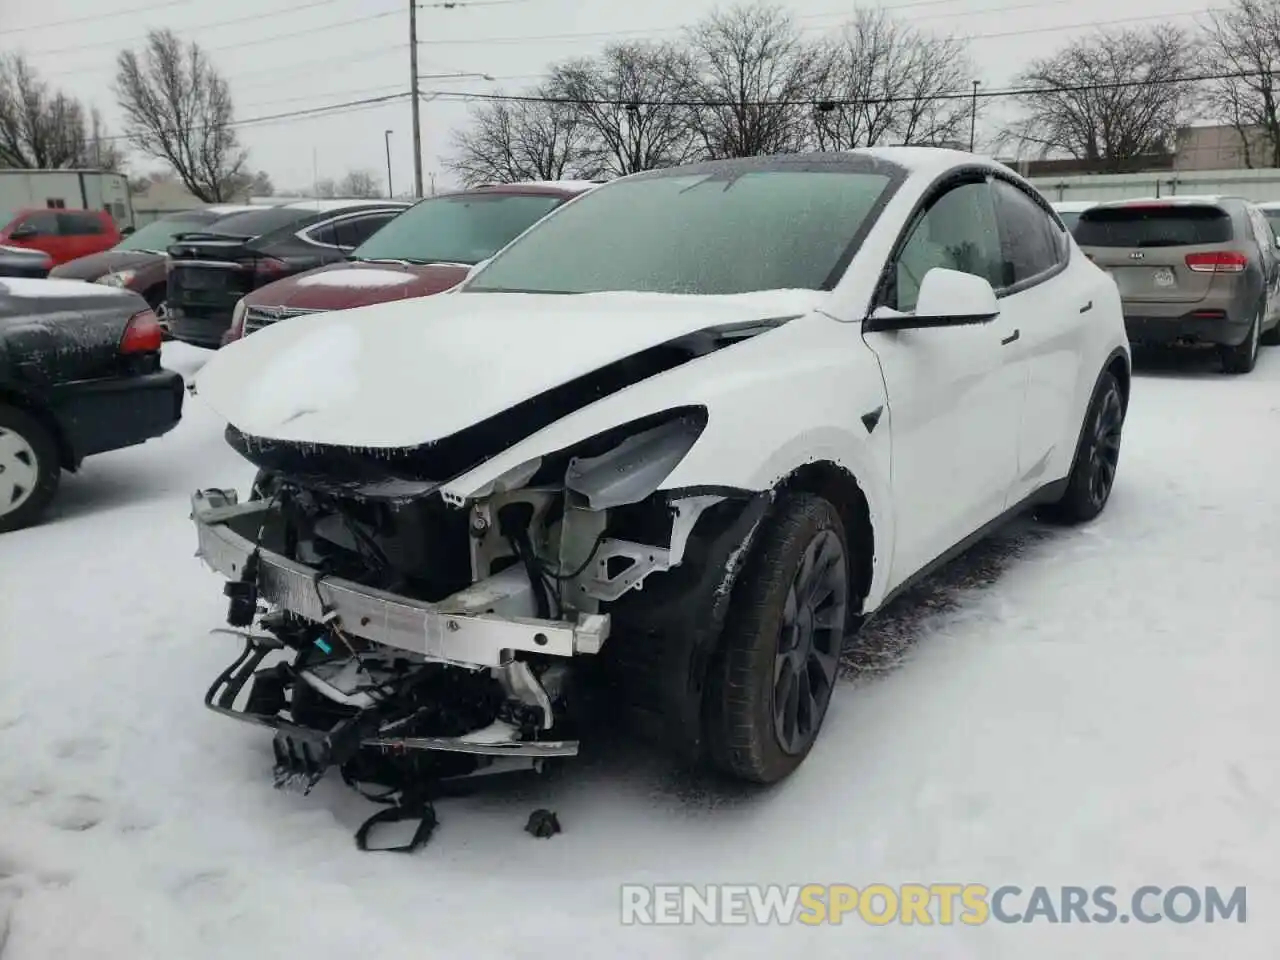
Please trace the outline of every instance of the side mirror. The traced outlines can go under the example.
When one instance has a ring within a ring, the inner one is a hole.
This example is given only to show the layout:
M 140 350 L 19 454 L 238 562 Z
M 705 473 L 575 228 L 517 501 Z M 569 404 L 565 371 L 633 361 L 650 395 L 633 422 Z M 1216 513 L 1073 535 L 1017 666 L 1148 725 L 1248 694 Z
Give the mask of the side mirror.
M 20 225 L 13 230 L 8 237 L 12 240 L 21 240 L 34 238 L 38 235 L 38 231 L 33 227 L 29 225 Z
M 926 273 L 921 283 L 915 311 L 911 313 L 904 313 L 884 307 L 879 308 L 865 321 L 864 328 L 867 332 L 875 332 L 988 323 L 999 316 L 999 305 L 994 289 L 987 280 L 969 273 L 942 268 L 933 268 Z

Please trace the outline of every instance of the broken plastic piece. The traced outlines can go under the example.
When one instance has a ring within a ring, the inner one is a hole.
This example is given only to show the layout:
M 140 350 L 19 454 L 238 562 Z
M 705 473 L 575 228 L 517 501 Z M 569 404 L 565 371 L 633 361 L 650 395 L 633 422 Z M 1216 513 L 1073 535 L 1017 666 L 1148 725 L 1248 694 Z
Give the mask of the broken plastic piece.
M 535 837 L 542 839 L 549 838 L 561 832 L 561 827 L 557 816 L 554 812 L 544 809 L 538 809 L 531 814 L 525 828 L 526 831 Z

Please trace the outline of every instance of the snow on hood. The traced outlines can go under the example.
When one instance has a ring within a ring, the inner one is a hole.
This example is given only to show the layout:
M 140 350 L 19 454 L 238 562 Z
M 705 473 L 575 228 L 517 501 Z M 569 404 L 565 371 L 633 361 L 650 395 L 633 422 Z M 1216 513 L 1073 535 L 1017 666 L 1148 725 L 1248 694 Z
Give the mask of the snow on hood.
M 87 297 L 94 296 L 120 299 L 127 295 L 117 288 L 70 279 L 48 279 L 0 278 L 0 294 L 6 294 L 15 298 L 34 299 L 49 297 Z
M 704 328 L 808 313 L 825 302 L 827 294 L 811 291 L 776 291 L 760 294 L 719 297 L 617 293 L 573 295 L 468 294 L 397 301 L 318 315 L 303 323 L 274 324 L 220 350 L 196 376 L 196 391 L 220 416 L 242 432 L 259 437 L 303 443 L 389 449 L 432 443 L 560 384 L 651 347 Z
M 295 282 L 298 287 L 311 287 L 376 288 L 409 285 L 415 279 L 412 275 L 395 271 L 371 269 L 340 269 L 313 273 L 297 278 Z

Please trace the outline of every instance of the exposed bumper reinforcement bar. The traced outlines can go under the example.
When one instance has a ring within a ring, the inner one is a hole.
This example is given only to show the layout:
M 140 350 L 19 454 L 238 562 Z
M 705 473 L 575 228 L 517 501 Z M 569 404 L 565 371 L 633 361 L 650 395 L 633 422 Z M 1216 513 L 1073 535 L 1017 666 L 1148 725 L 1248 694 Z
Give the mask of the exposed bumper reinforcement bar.
M 494 607 L 494 595 L 476 585 L 437 604 L 421 602 L 338 578 L 322 577 L 320 571 L 263 548 L 259 552 L 258 592 L 261 598 L 297 616 L 320 622 L 329 610 L 338 615 L 344 632 L 380 644 L 457 665 L 498 667 L 512 660 L 516 651 L 563 657 L 598 653 L 609 634 L 610 620 L 608 614 L 580 614 L 576 621 L 509 617 L 483 612 Z M 239 505 L 235 490 L 203 490 L 192 496 L 192 518 L 198 533 L 198 556 L 212 569 L 231 579 L 238 578 L 255 549 L 254 534 L 268 518 L 272 503 L 258 500 Z
M 328 731 L 307 728 L 291 723 L 263 705 L 276 699 L 272 683 L 280 676 L 274 669 L 258 670 L 267 655 L 283 646 L 272 637 L 245 636 L 245 646 L 239 657 L 217 677 L 206 693 L 204 705 L 220 715 L 276 730 L 275 747 L 277 766 L 314 779 L 328 767 L 341 764 L 357 750 L 366 747 L 390 752 L 437 751 L 499 757 L 545 758 L 575 756 L 580 744 L 575 740 L 519 741 L 498 741 L 468 737 L 389 737 L 362 730 L 359 723 L 341 723 Z M 250 699 L 243 710 L 233 705 L 248 685 Z M 263 692 L 254 688 L 260 680 L 267 689 Z

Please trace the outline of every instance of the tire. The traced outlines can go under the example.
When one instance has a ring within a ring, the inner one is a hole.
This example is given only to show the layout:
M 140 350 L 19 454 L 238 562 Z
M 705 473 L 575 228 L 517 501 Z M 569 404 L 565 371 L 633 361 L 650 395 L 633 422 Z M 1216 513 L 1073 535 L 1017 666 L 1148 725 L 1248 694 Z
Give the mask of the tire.
M 1123 395 L 1116 377 L 1109 372 L 1104 372 L 1096 386 L 1082 425 L 1067 490 L 1059 501 L 1042 509 L 1041 516 L 1052 521 L 1067 524 L 1078 524 L 1091 521 L 1101 513 L 1109 500 L 1118 466 L 1125 411 Z
M 849 620 L 850 572 L 854 567 L 840 515 L 828 501 L 809 493 L 787 496 L 759 536 L 736 587 L 717 658 L 711 665 L 706 704 L 707 743 L 710 762 L 722 772 L 738 779 L 767 785 L 782 780 L 803 763 L 819 733 L 837 677 L 840 649 Z M 774 711 L 781 698 L 783 710 Z
M 1280 345 L 1280 318 L 1270 330 L 1260 334 L 1259 342 L 1263 345 L 1268 346 L 1275 346 Z
M 1220 351 L 1223 373 L 1237 375 L 1250 373 L 1255 367 L 1258 355 L 1263 308 L 1259 308 L 1244 341 L 1236 347 L 1223 347 Z
M 33 525 L 42 517 L 57 491 L 61 476 L 61 464 L 55 438 L 45 426 L 24 411 L 0 404 L 0 533 L 17 530 Z

